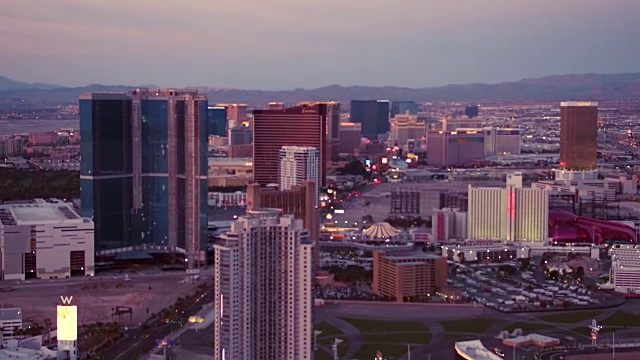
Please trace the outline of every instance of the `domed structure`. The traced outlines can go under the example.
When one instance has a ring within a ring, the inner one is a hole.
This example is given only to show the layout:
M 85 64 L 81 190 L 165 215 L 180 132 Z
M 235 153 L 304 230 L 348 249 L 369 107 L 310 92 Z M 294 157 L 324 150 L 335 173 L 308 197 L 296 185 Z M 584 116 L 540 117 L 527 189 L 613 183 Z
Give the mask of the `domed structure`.
M 409 167 L 408 166 L 407 162 L 399 158 L 391 158 L 393 159 L 389 160 L 388 165 L 390 168 L 394 168 L 398 170 L 405 170 Z
M 373 225 L 363 231 L 363 237 L 370 240 L 383 239 L 389 239 L 394 237 L 398 235 L 401 231 L 396 229 L 386 222 L 380 222 Z

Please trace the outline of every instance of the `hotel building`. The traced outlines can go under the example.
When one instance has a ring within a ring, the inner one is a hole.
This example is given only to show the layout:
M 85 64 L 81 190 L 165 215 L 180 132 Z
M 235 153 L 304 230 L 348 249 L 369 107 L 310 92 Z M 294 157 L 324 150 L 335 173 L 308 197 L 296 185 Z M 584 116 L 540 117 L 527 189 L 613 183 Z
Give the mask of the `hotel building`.
M 389 142 L 393 146 L 398 146 L 406 151 L 411 152 L 422 147 L 426 142 L 426 134 L 427 128 L 425 122 L 418 121 L 417 116 L 409 114 L 398 114 L 391 120 Z
M 362 124 L 362 135 L 372 140 L 376 140 L 380 134 L 388 133 L 390 129 L 389 118 L 389 101 L 385 100 L 352 100 L 350 103 L 350 121 Z
M 313 302 L 313 245 L 309 238 L 309 232 L 304 228 L 302 220 L 296 219 L 291 215 L 281 215 L 280 209 L 253 209 L 232 224 L 230 231 L 224 235 L 222 243 L 215 246 L 214 275 L 214 302 L 215 306 L 214 331 L 214 360 L 257 360 L 290 359 L 309 360 L 313 358 L 313 322 L 312 318 Z
M 130 93 L 88 93 L 80 95 L 81 169 L 81 215 L 94 219 L 96 251 L 112 251 L 140 245 L 152 245 L 186 253 L 190 267 L 203 264 L 206 245 L 207 218 L 207 98 L 196 91 L 185 91 L 172 89 L 156 90 L 139 89 Z
M 597 153 L 597 135 L 598 103 L 587 101 L 569 101 L 560 103 L 560 111 L 561 115 L 560 126 L 560 168 L 554 172 L 557 180 L 592 180 L 597 179 L 596 161 Z
M 470 240 L 490 240 L 523 242 L 544 242 L 548 240 L 548 192 L 542 189 L 530 188 L 521 188 L 510 186 L 502 188 L 476 187 L 469 185 L 468 196 L 468 227 L 467 234 Z
M 280 190 L 290 190 L 293 186 L 300 185 L 305 181 L 313 181 L 316 185 L 316 198 L 320 199 L 318 190 L 320 165 L 319 163 L 320 157 L 318 149 L 313 147 L 289 146 L 284 146 L 280 149 L 279 184 Z
M 317 202 L 316 191 L 316 185 L 312 182 L 304 181 L 299 185 L 293 186 L 288 190 L 279 190 L 273 187 L 262 187 L 257 184 L 250 184 L 247 188 L 246 204 L 248 210 L 263 208 L 276 208 L 281 209 L 282 213 L 286 215 L 294 215 L 295 218 L 303 220 L 304 227 L 309 230 L 311 240 L 318 241 L 319 237 L 319 215 L 316 206 Z
M 614 286 L 615 291 L 627 294 L 636 295 L 640 295 L 640 249 L 634 246 L 620 246 L 611 249 L 611 259 L 610 280 L 610 284 Z
M 431 254 L 404 255 L 387 255 L 380 251 L 375 251 L 373 262 L 373 292 L 377 295 L 393 298 L 397 302 L 403 302 L 413 299 L 426 299 L 435 294 L 438 289 L 447 285 L 447 258 Z
M 339 129 L 339 154 L 349 154 L 353 155 L 358 153 L 362 142 L 362 132 L 360 123 L 342 122 Z
M 262 185 L 277 184 L 280 179 L 278 174 L 280 149 L 284 146 L 297 146 L 314 147 L 318 149 L 320 154 L 320 186 L 324 186 L 326 182 L 327 162 L 331 160 L 334 154 L 338 155 L 339 131 L 339 103 L 331 102 L 318 102 L 314 103 L 302 103 L 297 106 L 280 110 L 254 110 L 253 129 L 253 135 L 254 181 Z

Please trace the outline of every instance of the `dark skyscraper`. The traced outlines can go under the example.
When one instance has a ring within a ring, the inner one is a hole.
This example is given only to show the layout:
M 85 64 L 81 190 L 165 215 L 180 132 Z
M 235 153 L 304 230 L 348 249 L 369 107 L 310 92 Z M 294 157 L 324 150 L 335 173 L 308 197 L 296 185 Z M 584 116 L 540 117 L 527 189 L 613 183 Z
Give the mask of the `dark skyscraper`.
M 351 122 L 362 123 L 362 135 L 371 138 L 376 138 L 380 134 L 388 133 L 390 129 L 389 116 L 389 102 L 385 100 L 352 100 L 350 104 L 350 118 Z
M 413 101 L 392 101 L 390 107 L 390 118 L 392 118 L 399 114 L 404 115 L 408 111 L 410 114 L 415 115 L 418 113 L 418 105 Z
M 227 109 L 221 106 L 219 107 L 208 107 L 207 112 L 207 121 L 208 135 L 227 136 Z
M 475 104 L 470 104 L 466 106 L 465 111 L 465 115 L 469 118 L 473 118 L 478 116 L 479 114 L 479 106 Z
M 168 89 L 156 91 L 137 90 L 132 93 L 89 93 L 80 95 L 81 167 L 81 212 L 83 216 L 92 217 L 95 224 L 95 246 L 97 251 L 122 248 L 145 244 L 165 246 L 171 249 L 186 251 L 190 267 L 204 261 L 204 252 L 207 227 L 207 128 L 206 123 L 207 101 L 205 95 Z
M 328 118 L 333 120 L 333 116 L 326 116 L 328 108 L 334 110 L 338 103 L 303 103 L 294 107 L 277 110 L 254 110 L 253 129 L 253 145 L 254 181 L 260 185 L 275 184 L 279 182 L 279 151 L 282 146 L 310 146 L 320 149 L 320 177 L 323 186 L 326 182 L 326 164 L 328 153 L 326 147 L 329 142 L 330 126 Z M 335 104 L 328 107 L 327 104 Z
M 577 171 L 590 171 L 596 169 L 597 146 L 597 131 L 598 103 L 585 101 L 571 101 L 567 102 L 562 102 L 560 106 L 561 114 L 560 145 L 560 168 L 564 170 Z

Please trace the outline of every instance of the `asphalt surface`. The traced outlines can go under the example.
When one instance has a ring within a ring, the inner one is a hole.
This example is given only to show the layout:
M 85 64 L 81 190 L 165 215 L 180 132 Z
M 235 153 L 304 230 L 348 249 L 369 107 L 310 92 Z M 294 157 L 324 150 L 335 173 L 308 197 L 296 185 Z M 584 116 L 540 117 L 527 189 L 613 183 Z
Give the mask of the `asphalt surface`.
M 135 328 L 128 331 L 124 337 L 101 355 L 98 359 L 113 360 L 127 360 L 136 359 L 150 351 L 157 346 L 157 340 L 161 340 L 173 332 L 180 330 L 181 326 L 177 324 L 169 324 L 158 327 L 152 328 L 146 336 L 141 328 Z M 183 315 L 177 320 L 185 325 L 188 321 L 188 318 L 199 312 L 203 305 L 213 301 L 213 293 L 212 289 L 207 289 L 205 296 L 196 303 L 187 309 Z M 167 354 L 175 354 L 169 348 Z

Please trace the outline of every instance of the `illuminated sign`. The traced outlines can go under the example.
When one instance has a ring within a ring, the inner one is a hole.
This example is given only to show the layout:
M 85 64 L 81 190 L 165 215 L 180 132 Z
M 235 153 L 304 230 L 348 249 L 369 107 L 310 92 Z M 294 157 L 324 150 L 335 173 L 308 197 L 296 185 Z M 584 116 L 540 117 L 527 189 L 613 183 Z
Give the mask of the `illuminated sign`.
M 561 107 L 576 106 L 598 106 L 598 102 L 588 101 L 568 101 L 566 102 L 561 102 Z
M 58 340 L 67 341 L 77 341 L 77 306 L 67 305 L 57 305 L 57 336 Z M 63 300 L 67 303 L 70 303 L 72 296 Z

